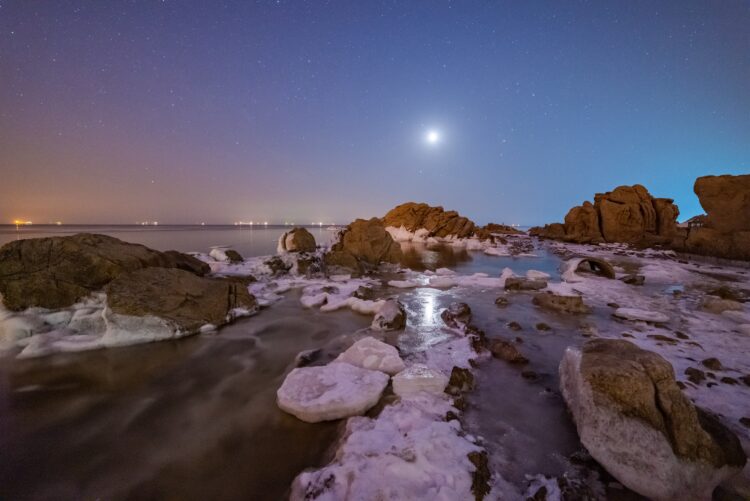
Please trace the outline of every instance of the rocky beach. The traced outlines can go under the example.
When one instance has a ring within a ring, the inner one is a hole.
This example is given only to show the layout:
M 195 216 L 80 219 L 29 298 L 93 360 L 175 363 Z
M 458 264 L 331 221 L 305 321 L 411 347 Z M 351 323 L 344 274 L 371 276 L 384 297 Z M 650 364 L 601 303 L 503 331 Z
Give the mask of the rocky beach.
M 563 221 L 525 231 L 501 224 L 478 225 L 457 212 L 421 203 L 402 203 L 381 217 L 358 219 L 339 231 L 331 245 L 321 243 L 304 227 L 289 229 L 279 237 L 276 255 L 244 257 L 233 248 L 217 247 L 199 252 L 160 251 L 104 235 L 88 234 L 19 240 L 0 247 L 0 449 L 0 485 L 9 499 L 204 499 L 222 491 L 230 499 L 254 491 L 253 499 L 334 500 L 354 499 L 719 500 L 750 499 L 750 220 L 750 175 L 700 177 L 694 190 L 706 214 L 681 225 L 674 200 L 653 197 L 643 185 L 621 186 L 569 210 Z M 33 481 L 25 466 L 38 463 L 43 475 Z M 111 433 L 133 444 L 132 448 L 114 444 Z

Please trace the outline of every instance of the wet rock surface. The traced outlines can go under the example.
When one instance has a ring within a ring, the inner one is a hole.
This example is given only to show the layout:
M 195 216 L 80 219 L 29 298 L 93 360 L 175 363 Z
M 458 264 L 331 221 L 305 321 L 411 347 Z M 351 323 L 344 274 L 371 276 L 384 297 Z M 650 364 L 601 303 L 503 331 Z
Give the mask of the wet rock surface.
M 5 306 L 12 310 L 20 310 L 35 306 L 54 309 L 69 306 L 93 292 L 100 290 L 111 281 L 124 273 L 149 267 L 178 268 L 199 274 L 206 274 L 206 267 L 190 256 L 174 252 L 164 253 L 150 249 L 142 245 L 128 243 L 109 236 L 94 234 L 79 234 L 71 236 L 21 240 L 12 242 L 0 248 L 0 291 Z
M 371 326 L 372 330 L 383 331 L 391 331 L 405 329 L 407 318 L 405 309 L 402 303 L 395 299 L 387 299 L 374 316 Z
M 199 277 L 183 270 L 160 268 L 147 268 L 121 275 L 106 286 L 107 304 L 112 314 L 136 317 L 145 317 L 152 316 L 165 320 L 183 332 L 194 333 L 207 324 L 217 327 L 223 325 L 233 318 L 235 309 L 241 309 L 248 313 L 256 309 L 257 303 L 242 282 Z

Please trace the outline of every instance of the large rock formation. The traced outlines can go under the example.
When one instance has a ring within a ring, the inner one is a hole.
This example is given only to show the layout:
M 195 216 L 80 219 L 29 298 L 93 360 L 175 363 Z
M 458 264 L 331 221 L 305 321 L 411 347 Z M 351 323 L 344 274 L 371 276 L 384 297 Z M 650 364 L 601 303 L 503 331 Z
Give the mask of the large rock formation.
M 16 311 L 35 306 L 53 309 L 69 306 L 93 292 L 101 289 L 108 283 L 122 274 L 149 267 L 179 268 L 202 276 L 210 271 L 207 265 L 190 256 L 172 251 L 164 253 L 150 249 L 142 245 L 127 243 L 112 237 L 96 234 L 78 234 L 71 236 L 21 240 L 9 243 L 0 248 L 0 291 L 5 307 Z
M 423 228 L 429 232 L 428 236 L 437 237 L 446 237 L 453 236 L 459 238 L 471 237 L 475 233 L 476 225 L 466 217 L 461 216 L 455 211 L 446 211 L 441 207 L 433 207 L 423 203 L 408 202 L 400 205 L 389 211 L 382 220 L 385 227 L 404 228 L 412 233 Z
M 255 299 L 247 290 L 247 286 L 239 281 L 201 277 L 183 270 L 151 267 L 122 274 L 106 286 L 108 315 L 113 320 L 112 314 L 130 317 L 156 317 L 166 322 L 172 329 L 184 334 L 196 333 L 203 327 L 207 325 L 218 327 L 225 324 L 238 314 L 246 314 L 254 311 L 257 306 Z
M 695 181 L 694 190 L 707 214 L 705 218 L 679 234 L 675 239 L 674 245 L 676 249 L 692 253 L 734 259 L 750 260 L 750 175 L 733 176 L 729 175 L 700 177 Z
M 568 348 L 560 365 L 561 390 L 574 419 L 582 443 L 593 457 L 622 484 L 643 495 L 656 500 L 709 499 L 717 484 L 741 471 L 746 462 L 746 457 L 736 436 L 713 417 L 695 406 L 680 391 L 670 364 L 655 353 L 643 350 L 631 343 L 621 340 L 596 339 L 585 343 L 580 351 Z
M 332 246 L 331 251 L 326 254 L 325 259 L 326 264 L 332 266 L 338 266 L 360 271 L 365 267 L 373 267 L 378 265 L 382 262 L 397 263 L 401 260 L 402 256 L 400 245 L 396 243 L 378 218 L 373 218 L 369 220 L 358 219 L 346 227 L 340 236 L 338 242 Z
M 646 245 L 670 242 L 676 233 L 676 221 L 679 211 L 671 199 L 653 198 L 641 184 L 632 186 L 621 186 L 610 192 L 595 195 L 594 203 L 586 202 L 582 205 L 572 208 L 565 217 L 565 223 L 548 225 L 543 228 L 533 228 L 530 233 L 537 236 L 580 243 L 621 242 Z

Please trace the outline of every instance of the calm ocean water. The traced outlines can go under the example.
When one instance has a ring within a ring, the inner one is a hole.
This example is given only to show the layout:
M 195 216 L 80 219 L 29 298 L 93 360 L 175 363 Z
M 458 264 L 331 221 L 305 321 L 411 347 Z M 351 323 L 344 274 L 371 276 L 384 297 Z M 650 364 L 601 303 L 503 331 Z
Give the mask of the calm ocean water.
M 246 257 L 275 254 L 278 238 L 292 227 L 282 225 L 256 226 L 213 225 L 209 226 L 191 225 L 169 225 L 151 226 L 129 225 L 38 225 L 17 227 L 3 224 L 0 228 L 0 246 L 14 240 L 69 235 L 86 232 L 106 234 L 129 242 L 142 244 L 161 251 L 174 250 L 185 252 L 207 252 L 211 246 L 230 246 Z M 327 230 L 326 227 L 306 226 L 314 236 L 318 244 L 328 244 L 337 233 Z

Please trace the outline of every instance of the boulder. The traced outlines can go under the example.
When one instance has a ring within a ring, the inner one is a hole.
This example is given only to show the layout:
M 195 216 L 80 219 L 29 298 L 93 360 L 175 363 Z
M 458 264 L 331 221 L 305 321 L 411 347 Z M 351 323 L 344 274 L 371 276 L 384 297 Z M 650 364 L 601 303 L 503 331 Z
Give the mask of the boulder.
M 226 323 L 238 314 L 245 314 L 255 311 L 257 303 L 244 284 L 238 281 L 199 277 L 183 270 L 151 267 L 123 274 L 112 281 L 105 287 L 107 298 L 107 318 L 113 322 L 116 316 L 137 317 L 156 317 L 168 323 L 175 330 L 185 334 L 197 332 L 206 325 L 217 327 Z
M 694 191 L 698 197 L 701 205 L 706 212 L 705 226 L 717 230 L 722 233 L 728 233 L 740 231 L 750 231 L 750 174 L 736 176 L 728 175 L 699 177 L 695 182 Z
M 361 415 L 377 403 L 389 380 L 389 376 L 383 372 L 365 369 L 346 363 L 331 363 L 325 366 L 295 368 L 287 376 L 277 392 L 277 404 L 282 410 L 291 414 L 304 421 L 312 423 L 343 418 L 356 415 Z
M 209 252 L 209 256 L 213 258 L 214 260 L 222 262 L 227 262 L 233 264 L 240 263 L 244 261 L 243 257 L 236 250 L 219 247 L 215 247 Z
M 448 327 L 453 328 L 461 328 L 470 324 L 472 316 L 471 310 L 468 304 L 460 302 L 454 302 L 449 305 L 449 307 L 441 312 L 441 318 Z
M 394 241 L 379 219 L 373 218 L 369 220 L 358 219 L 349 225 L 341 234 L 338 242 L 333 245 L 330 252 L 326 254 L 325 260 L 327 265 L 346 267 L 358 271 L 362 266 L 369 267 L 377 266 L 382 262 L 397 263 L 401 260 L 402 254 L 400 245 Z
M 404 370 L 405 366 L 403 361 L 400 357 L 397 349 L 390 345 L 377 340 L 371 337 L 366 337 L 356 342 L 336 359 L 336 362 L 342 362 L 366 369 L 380 371 L 390 375 L 394 375 Z
M 536 294 L 532 300 L 533 304 L 545 309 L 548 309 L 562 313 L 582 314 L 590 312 L 589 308 L 583 301 L 582 296 L 574 296 L 560 295 L 549 292 Z
M 565 217 L 565 222 L 564 226 L 566 235 L 569 239 L 577 242 L 598 243 L 604 241 L 600 228 L 599 214 L 596 208 L 590 202 L 586 201 L 580 206 L 572 208 Z
M 582 443 L 594 458 L 621 483 L 630 489 L 654 500 L 709 499 L 716 485 L 742 470 L 747 460 L 737 437 L 714 417 L 696 407 L 681 392 L 670 364 L 660 356 L 622 340 L 597 339 L 585 342 L 581 350 L 568 348 L 560 365 L 561 391 L 574 420 Z
M 676 235 L 672 245 L 678 250 L 691 253 L 730 259 L 750 260 L 750 175 L 702 176 L 695 181 L 694 190 L 707 214 L 700 220 L 688 225 L 687 229 Z
M 507 277 L 505 284 L 505 290 L 510 291 L 534 291 L 546 288 L 548 284 L 545 279 L 516 277 Z
M 491 234 L 508 234 L 515 235 L 525 233 L 514 227 L 502 224 L 490 223 L 480 228 L 484 231 Z
M 527 364 L 529 361 L 526 357 L 522 355 L 515 345 L 503 339 L 496 338 L 489 341 L 489 349 L 494 357 L 501 359 L 513 364 Z
M 404 306 L 400 302 L 395 299 L 387 299 L 375 315 L 371 325 L 371 329 L 379 331 L 390 331 L 404 329 L 406 325 L 406 312 Z
M 296 227 L 280 236 L 278 243 L 278 247 L 277 249 L 279 253 L 288 252 L 314 252 L 316 249 L 316 244 L 314 236 L 306 229 L 301 227 Z
M 394 393 L 399 396 L 404 397 L 414 396 L 420 392 L 425 392 L 435 394 L 439 394 L 443 393 L 450 379 L 444 374 L 436 369 L 432 369 L 422 364 L 414 364 L 394 376 L 392 381 Z
M 475 224 L 467 218 L 459 215 L 456 211 L 446 211 L 441 207 L 433 207 L 423 203 L 408 202 L 400 205 L 389 211 L 382 220 L 385 227 L 404 228 L 412 233 L 422 229 L 426 229 L 430 237 L 447 237 L 466 238 L 472 236 L 477 228 Z
M 164 253 L 150 249 L 142 245 L 127 243 L 112 237 L 96 234 L 79 234 L 71 236 L 21 240 L 8 243 L 0 249 L 0 293 L 7 308 L 17 311 L 34 306 L 55 309 L 69 306 L 95 291 L 101 290 L 105 285 L 122 274 L 149 267 L 179 268 L 205 275 L 207 269 L 191 257 L 171 251 Z

